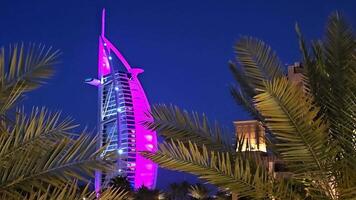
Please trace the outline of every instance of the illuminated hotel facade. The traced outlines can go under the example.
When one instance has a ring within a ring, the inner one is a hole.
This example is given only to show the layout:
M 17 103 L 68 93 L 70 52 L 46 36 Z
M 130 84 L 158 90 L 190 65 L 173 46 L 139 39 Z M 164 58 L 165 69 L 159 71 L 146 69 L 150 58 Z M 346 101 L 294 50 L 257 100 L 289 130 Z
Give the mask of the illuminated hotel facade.
M 157 169 L 157 165 L 151 161 L 142 157 L 138 152 L 143 151 L 155 152 L 157 149 L 157 139 L 156 132 L 146 129 L 142 122 L 153 120 L 149 115 L 150 106 L 138 77 L 144 70 L 137 68 L 132 68 L 120 52 L 105 36 L 105 8 L 102 14 L 102 29 L 99 38 L 98 67 L 98 79 L 87 79 L 86 83 L 96 86 L 98 89 L 98 116 L 98 132 L 100 139 L 99 147 L 107 145 L 104 154 L 109 153 L 114 153 L 118 155 L 118 159 L 115 163 L 115 170 L 110 173 L 103 173 L 99 171 L 95 173 L 95 188 L 98 193 L 101 187 L 105 187 L 112 177 L 120 175 L 126 176 L 134 188 L 145 186 L 149 188 L 154 188 L 156 183 Z
M 267 152 L 265 138 L 265 129 L 262 125 L 262 123 L 256 120 L 245 120 L 243 121 L 234 121 L 234 123 L 236 134 L 235 132 L 236 137 L 240 139 L 242 142 L 241 144 L 237 143 L 236 147 L 237 149 L 241 149 L 241 151 L 254 151 Z M 242 145 L 241 147 L 238 145 Z

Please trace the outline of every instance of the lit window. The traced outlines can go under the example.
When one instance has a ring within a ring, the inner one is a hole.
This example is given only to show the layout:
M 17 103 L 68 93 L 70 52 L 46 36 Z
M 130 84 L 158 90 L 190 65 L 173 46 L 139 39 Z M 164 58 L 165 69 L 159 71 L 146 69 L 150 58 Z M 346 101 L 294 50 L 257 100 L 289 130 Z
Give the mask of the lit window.
M 151 165 L 153 164 L 146 164 L 146 169 L 151 170 L 153 166 Z
M 153 145 L 152 144 L 148 144 L 144 146 L 149 150 L 152 150 L 153 149 Z
M 153 139 L 152 135 L 145 135 L 145 137 L 148 141 L 152 141 L 152 137 Z
M 119 155 L 123 154 L 123 150 L 122 149 L 119 149 L 117 150 L 118 154 L 121 154 Z

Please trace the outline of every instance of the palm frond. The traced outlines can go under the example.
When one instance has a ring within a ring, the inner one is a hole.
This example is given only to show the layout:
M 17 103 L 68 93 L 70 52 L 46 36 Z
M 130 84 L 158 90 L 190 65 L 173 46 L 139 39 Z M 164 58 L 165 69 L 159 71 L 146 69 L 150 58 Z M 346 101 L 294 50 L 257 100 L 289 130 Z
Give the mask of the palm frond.
M 283 77 L 283 70 L 281 63 L 278 58 L 275 52 L 273 52 L 269 46 L 262 41 L 254 38 L 248 37 L 244 37 L 238 41 L 235 47 L 235 51 L 237 55 L 237 60 L 240 64 L 245 76 L 249 83 L 255 90 L 255 92 L 259 92 L 265 88 L 263 82 L 266 80 L 271 80 L 275 78 Z
M 73 178 L 81 180 L 87 181 L 87 178 L 93 175 L 95 169 L 109 170 L 110 166 L 100 156 L 103 149 L 95 150 L 97 139 L 87 135 L 82 135 L 77 139 L 63 138 L 50 148 L 45 148 L 42 150 L 43 147 L 33 146 L 27 147 L 25 151 L 15 154 L 16 157 L 8 161 L 8 165 L 0 171 L 0 177 L 2 177 L 0 188 L 4 190 L 11 188 L 24 191 L 31 191 L 33 187 L 40 187 L 44 183 L 51 185 L 55 187 L 59 187 Z
M 33 191 L 29 193 L 25 197 L 10 199 L 8 200 L 66 200 L 94 200 L 98 199 L 103 200 L 125 200 L 128 196 L 128 192 L 119 188 L 110 188 L 112 187 L 107 188 L 100 194 L 100 198 L 98 198 L 98 194 L 94 192 L 89 192 L 89 183 L 83 189 L 79 189 L 77 181 L 73 181 L 75 182 L 70 182 L 66 184 L 61 188 L 50 186 L 47 187 L 47 190 L 43 191 Z
M 64 137 L 68 137 L 68 131 L 76 126 L 72 124 L 71 119 L 60 120 L 60 113 L 50 113 L 47 109 L 43 108 L 34 108 L 29 116 L 26 115 L 22 109 L 18 109 L 15 114 L 15 118 L 11 123 L 8 119 L 3 133 L 0 136 L 0 166 L 4 166 L 11 157 L 22 151 L 26 151 L 26 148 L 33 146 L 39 146 L 43 148 L 41 151 L 48 148 L 52 148 L 55 143 L 60 139 Z
M 28 193 L 26 197 L 12 198 L 8 196 L 3 196 L 10 200 L 67 200 L 94 200 L 98 199 L 103 200 L 113 200 L 111 199 L 120 200 L 124 200 L 128 199 L 128 192 L 119 188 L 112 188 L 110 187 L 105 189 L 101 194 L 97 194 L 88 190 L 89 185 L 85 186 L 84 190 L 80 190 L 77 185 L 79 183 L 75 182 L 71 182 L 66 184 L 61 188 L 49 186 L 46 191 L 33 191 Z M 100 198 L 97 196 L 100 195 Z
M 195 184 L 197 185 L 192 185 L 190 189 L 189 190 L 189 195 L 195 199 L 201 200 L 206 199 L 209 197 L 209 192 L 207 188 L 200 184 Z
M 187 145 L 179 141 L 176 142 L 172 141 L 169 143 L 160 144 L 160 150 L 155 153 L 145 152 L 141 154 L 157 163 L 162 167 L 174 170 L 187 172 L 195 175 L 204 180 L 221 188 L 230 190 L 230 191 L 238 193 L 240 197 L 249 197 L 260 198 L 272 196 L 278 199 L 288 199 L 292 196 L 298 197 L 299 195 L 293 192 L 289 184 L 285 182 L 279 182 L 271 177 L 263 166 L 254 159 L 246 157 L 237 157 L 236 160 L 228 153 L 222 153 L 208 150 L 205 146 L 199 146 L 196 144 L 189 141 Z
M 315 97 L 315 101 L 325 114 L 325 118 L 332 119 L 338 122 L 335 125 L 331 124 L 332 133 L 336 135 L 344 135 L 344 129 L 337 129 L 338 124 L 342 124 L 345 122 L 350 124 L 354 123 L 355 118 L 344 116 L 344 114 L 354 117 L 355 109 L 347 109 L 351 100 L 351 105 L 355 105 L 356 88 L 356 84 L 354 80 L 356 79 L 356 55 L 355 51 L 356 43 L 356 39 L 352 29 L 338 13 L 335 13 L 330 16 L 327 26 L 324 40 L 315 42 L 312 44 L 313 55 L 308 57 L 304 56 L 306 65 L 306 75 L 309 79 L 311 91 Z M 303 54 L 308 54 L 304 43 Z M 344 110 L 351 111 L 346 113 Z
M 96 199 L 105 200 L 127 200 L 129 196 L 129 192 L 124 190 L 120 188 L 116 188 L 108 187 L 110 188 L 105 188 L 101 194 L 97 194 L 96 192 L 89 192 L 89 183 L 83 188 L 78 187 L 78 181 L 71 181 L 60 187 L 55 187 L 51 185 L 47 186 L 45 190 L 39 190 L 33 187 L 32 191 L 15 196 L 10 194 L 3 194 L 0 198 L 10 200 L 98 200 Z
M 313 99 L 303 94 L 303 92 L 294 85 L 288 82 L 287 78 L 282 78 L 269 82 L 265 82 L 266 91 L 256 96 L 255 99 L 257 108 L 266 119 L 266 124 L 278 140 L 277 146 L 281 157 L 287 164 L 289 169 L 294 173 L 296 177 L 307 179 L 312 179 L 317 182 L 320 182 L 321 188 L 326 188 L 330 196 L 335 195 L 329 185 L 329 180 L 326 175 L 329 166 L 327 162 L 331 155 L 330 146 L 326 146 L 327 142 L 328 127 L 319 115 L 319 110 L 312 102 Z M 322 180 L 315 180 L 317 176 Z
M 48 48 L 46 46 L 42 45 L 31 44 L 26 47 L 23 43 L 20 45 L 16 44 L 14 45 L 10 45 L 9 51 L 7 54 L 3 46 L 1 49 L 0 60 L 0 76 L 1 78 L 0 85 L 3 90 L 12 87 L 19 82 L 24 82 L 26 90 L 34 89 L 43 84 L 45 79 L 50 78 L 53 74 L 53 67 L 59 54 L 59 50 L 53 50 L 52 47 Z
M 305 42 L 301 45 L 302 53 L 308 56 L 304 56 L 304 60 L 310 93 L 313 94 L 316 104 L 320 107 L 323 114 L 323 118 L 328 121 L 330 138 L 337 153 L 336 159 L 332 161 L 333 165 L 333 175 L 335 180 L 338 184 L 339 189 L 338 193 L 342 196 L 343 191 L 347 191 L 348 188 L 354 188 L 356 184 L 355 178 L 351 172 L 356 170 L 355 132 L 356 128 L 356 70 L 356 38 L 351 25 L 348 25 L 340 14 L 336 12 L 330 16 L 326 27 L 324 39 L 312 43 L 312 54 L 308 53 Z M 301 36 L 300 30 L 299 35 Z
M 5 112 L 9 110 L 15 106 L 16 105 L 15 103 L 20 99 L 23 94 L 25 90 L 23 83 L 17 83 L 7 91 L 1 92 L 0 95 L 0 115 L 2 115 L 4 117 Z
M 129 192 L 121 189 L 119 188 L 110 188 L 110 187 L 105 190 L 104 191 L 100 196 L 100 200 L 124 200 L 128 199 Z M 96 198 L 92 198 L 93 200 Z
M 260 114 L 258 110 L 254 107 L 254 103 L 252 98 L 247 95 L 244 91 L 236 87 L 232 86 L 230 88 L 230 92 L 235 101 L 238 105 L 242 105 L 243 107 L 253 118 L 258 120 L 262 122 L 264 121 L 263 117 Z
M 324 89 L 325 93 L 321 95 L 325 98 L 322 106 L 326 107 L 326 114 L 331 121 L 331 133 L 335 136 L 342 136 L 348 139 L 354 136 L 354 131 L 356 127 L 356 120 L 355 116 L 356 110 L 355 103 L 356 105 L 356 85 L 355 81 L 356 77 L 356 38 L 351 26 L 348 25 L 338 12 L 330 16 L 325 34 L 326 36 L 322 43 L 322 51 L 324 59 L 324 67 L 328 76 L 327 78 L 329 83 L 327 88 Z M 352 149 L 348 149 L 349 145 L 345 145 L 340 141 L 341 147 L 348 152 Z
M 89 185 L 87 185 L 81 192 L 77 185 L 77 181 L 73 181 L 75 182 L 70 182 L 64 185 L 60 188 L 49 186 L 48 186 L 46 191 L 42 191 L 42 190 L 38 191 L 34 191 L 30 192 L 27 196 L 22 199 L 27 200 L 81 200 L 86 199 L 86 197 L 90 195 L 89 191 L 88 190 Z
M 39 190 L 36 188 L 32 188 L 32 190 L 27 192 L 18 193 L 18 195 L 15 195 L 7 193 L 8 194 L 1 193 L 0 198 L 0 199 L 13 200 L 82 200 L 84 196 L 85 197 L 91 194 L 88 190 L 89 184 L 87 185 L 82 189 L 81 190 L 78 186 L 78 181 L 74 180 L 69 182 L 62 185 L 62 187 L 54 187 L 50 185 L 43 185 L 44 189 L 43 190 Z
M 56 60 L 60 52 L 51 48 L 47 48 L 43 45 L 39 45 L 31 44 L 27 46 L 23 44 L 19 45 L 10 45 L 7 52 L 4 47 L 0 48 L 0 110 L 2 114 L 16 102 L 23 93 L 34 89 L 44 84 L 46 79 L 50 78 L 54 72 L 53 66 L 56 64 Z
M 339 189 L 340 194 L 339 197 L 341 199 L 354 199 L 356 195 L 356 186 L 352 186 L 354 187 L 342 187 L 340 191 Z M 351 173 L 355 173 L 353 172 L 348 172 Z M 355 178 L 355 176 L 351 177 L 354 178 Z
M 326 159 L 323 151 L 328 149 L 323 148 L 323 146 L 327 140 L 327 128 L 323 121 L 316 118 L 319 110 L 311 103 L 312 99 L 305 96 L 301 90 L 293 85 L 285 78 L 281 78 L 270 82 L 266 82 L 266 91 L 260 94 L 255 97 L 256 107 L 266 119 L 266 124 L 272 132 L 280 141 L 279 148 L 285 161 L 291 162 L 304 161 L 309 161 L 301 166 L 295 166 L 304 172 L 309 171 L 320 170 L 323 165 L 323 159 Z M 302 149 L 306 149 L 306 151 L 302 151 Z
M 339 73 L 345 70 L 354 70 L 354 66 L 349 66 L 351 63 L 355 48 L 356 43 L 354 34 L 352 30 L 352 27 L 347 24 L 340 14 L 336 12 L 330 16 L 328 22 L 325 35 L 326 36 L 323 42 L 323 49 L 325 54 L 326 64 L 326 70 L 330 77 L 332 73 Z
M 240 67 L 231 61 L 229 63 L 229 68 L 233 76 L 240 87 L 240 88 L 246 95 L 246 96 L 251 98 L 256 95 L 256 92 L 246 75 L 241 67 Z
M 219 127 L 217 123 L 214 125 L 210 125 L 209 121 L 204 114 L 200 116 L 196 112 L 188 113 L 187 111 L 179 109 L 177 106 L 156 105 L 152 107 L 151 112 L 151 116 L 153 117 L 153 121 L 149 121 L 145 122 L 146 127 L 155 130 L 162 136 L 167 140 L 173 139 L 177 139 L 183 142 L 193 141 L 200 144 L 203 144 L 212 149 L 217 149 L 227 151 L 233 151 L 230 140 L 231 140 L 222 128 Z

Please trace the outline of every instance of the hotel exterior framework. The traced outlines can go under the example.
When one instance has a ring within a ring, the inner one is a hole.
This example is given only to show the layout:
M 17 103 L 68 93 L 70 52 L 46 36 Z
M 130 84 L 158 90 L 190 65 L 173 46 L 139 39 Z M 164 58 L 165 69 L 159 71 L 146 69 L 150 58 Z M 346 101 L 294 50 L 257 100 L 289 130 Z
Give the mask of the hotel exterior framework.
M 105 36 L 105 8 L 102 14 L 102 24 L 101 35 L 99 36 L 98 69 L 98 79 L 87 79 L 86 83 L 96 86 L 98 89 L 98 119 L 98 132 L 100 139 L 99 147 L 107 145 L 104 154 L 109 153 L 116 153 L 119 158 L 115 163 L 116 169 L 114 172 L 105 174 L 99 171 L 95 175 L 95 188 L 97 192 L 110 181 L 111 178 L 118 175 L 126 176 L 134 188 L 138 188 L 144 185 L 149 188 L 154 188 L 156 183 L 157 169 L 157 165 L 151 161 L 142 157 L 138 152 L 143 151 L 155 152 L 157 149 L 157 139 L 156 132 L 146 129 L 141 122 L 153 120 L 149 115 L 150 106 L 138 77 L 143 70 L 139 68 L 132 68 L 121 53 Z

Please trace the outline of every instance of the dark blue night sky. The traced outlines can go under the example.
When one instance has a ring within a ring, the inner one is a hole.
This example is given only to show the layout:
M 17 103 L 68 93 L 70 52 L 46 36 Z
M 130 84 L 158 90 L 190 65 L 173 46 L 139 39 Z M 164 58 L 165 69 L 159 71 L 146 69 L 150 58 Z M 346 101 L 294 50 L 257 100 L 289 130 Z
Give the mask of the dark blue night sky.
M 318 38 L 323 30 L 327 16 L 334 10 L 341 10 L 349 21 L 355 26 L 356 14 L 356 1 L 347 0 L 289 1 L 246 1 L 230 0 L 222 1 L 213 0 L 195 1 L 189 0 L 169 1 L 165 0 L 157 1 L 114 0 L 110 1 L 98 0 L 83 1 L 67 0 L 54 1 L 50 0 L 0 0 L 0 46 L 18 42 L 32 42 L 48 44 L 63 51 L 57 70 L 56 76 L 45 86 L 29 95 L 26 106 L 45 106 L 53 110 L 62 110 L 64 115 L 72 116 L 83 128 L 87 125 L 91 130 L 96 127 L 97 95 L 95 88 L 83 83 L 86 77 L 96 77 L 97 65 L 97 43 L 100 30 L 100 14 L 103 7 L 107 9 L 107 37 L 121 50 L 132 66 L 142 67 L 145 71 L 141 80 L 151 103 L 172 103 L 187 109 L 205 113 L 211 118 L 232 129 L 232 121 L 238 119 L 248 119 L 243 110 L 235 105 L 228 91 L 228 85 L 233 82 L 227 66 L 227 61 L 234 58 L 233 45 L 240 36 L 249 35 L 263 39 L 275 49 L 284 63 L 292 63 L 300 59 L 294 26 L 297 21 L 308 39 Z M 191 176 L 160 170 L 158 182 L 158 187 L 163 188 L 167 183 L 186 179 L 191 180 Z

